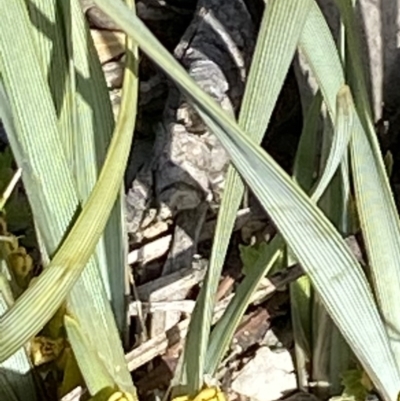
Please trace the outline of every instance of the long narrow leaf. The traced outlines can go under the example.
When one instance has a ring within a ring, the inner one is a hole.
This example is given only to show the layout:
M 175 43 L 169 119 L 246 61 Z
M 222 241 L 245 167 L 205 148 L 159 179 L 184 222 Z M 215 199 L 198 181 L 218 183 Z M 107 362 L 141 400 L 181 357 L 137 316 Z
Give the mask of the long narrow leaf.
M 308 276 L 303 276 L 290 285 L 291 312 L 294 340 L 296 369 L 300 388 L 304 390 L 308 387 L 309 370 L 308 369 L 311 357 L 312 341 L 312 318 L 311 314 L 312 306 L 312 297 L 313 291 L 310 280 Z M 306 115 L 294 163 L 293 174 L 294 179 L 306 193 L 310 192 L 318 174 L 319 149 L 320 141 L 318 137 L 318 129 L 322 103 L 322 96 L 319 90 L 312 100 Z
M 55 1 L 34 0 L 29 5 L 34 25 L 33 33 L 36 34 L 40 50 L 39 54 L 43 64 L 48 81 L 59 120 L 60 134 L 75 180 L 80 202 L 85 201 L 96 181 L 99 168 L 103 162 L 113 125 L 113 116 L 104 79 L 79 2 L 75 0 L 61 3 L 59 8 Z M 104 238 L 100 238 L 96 251 L 96 259 L 91 261 L 70 293 L 68 299 L 68 308 L 78 320 L 81 328 L 89 339 L 95 335 L 98 342 L 93 344 L 97 354 L 103 356 L 103 363 L 110 366 L 109 370 L 113 373 L 112 365 L 120 363 L 122 354 L 121 349 L 115 346 L 120 340 L 109 305 L 110 292 Z M 109 264 L 113 266 L 114 272 L 111 278 L 121 277 L 119 272 L 124 272 L 125 265 L 116 249 L 112 249 L 108 254 L 112 256 Z M 117 311 L 120 323 L 126 321 L 124 310 L 124 292 L 120 290 L 125 285 L 123 280 L 115 297 L 120 298 L 120 307 Z M 109 239 L 122 249 L 121 238 L 121 216 L 119 216 L 119 230 L 117 225 Z M 74 351 L 79 344 L 73 343 Z M 124 377 L 123 369 L 118 376 Z M 88 85 L 89 81 L 97 84 Z M 116 218 L 113 212 L 111 219 Z M 85 378 L 88 373 L 82 372 Z M 52 30 L 46 29 L 50 25 Z M 126 377 L 123 381 L 129 382 Z M 40 221 L 40 216 L 35 217 Z M 103 277 L 102 283 L 100 273 Z
M 318 382 L 325 381 L 325 385 L 319 386 L 321 396 L 338 395 L 342 387 L 342 380 L 343 376 L 350 366 L 350 362 L 353 358 L 348 345 L 344 340 L 337 328 L 329 317 L 317 295 L 314 299 L 314 309 L 319 315 L 320 320 L 313 319 L 313 332 L 315 336 L 315 342 L 326 345 L 314 350 L 313 357 L 312 380 Z M 340 169 L 336 171 L 319 205 L 341 234 L 346 237 L 351 234 L 349 230 L 349 204 L 350 190 L 348 160 L 348 148 L 347 144 L 342 143 L 342 155 L 337 147 L 337 158 L 340 162 Z M 334 136 L 325 170 L 328 171 L 329 159 L 334 151 L 335 141 L 341 140 L 348 141 L 353 131 L 354 124 L 353 101 L 347 86 L 339 90 L 337 102 L 337 112 Z
M 24 346 L 7 360 L 1 363 L 0 364 L 0 399 L 10 401 L 34 401 L 38 400 L 35 384 L 32 365 L 27 351 Z M 4 314 L 7 309 L 12 305 L 13 301 L 11 291 L 8 281 L 0 270 L 0 316 Z
M 280 233 L 274 238 L 273 243 L 262 249 L 257 261 L 250 274 L 245 277 L 238 287 L 234 297 L 223 317 L 216 325 L 211 335 L 207 352 L 206 365 L 206 373 L 212 375 L 214 374 L 233 335 L 234 331 L 243 315 L 247 306 L 252 293 L 257 287 L 262 278 L 267 274 L 272 265 L 271 261 L 274 261 L 282 252 L 284 248 L 284 243 Z M 307 171 L 302 173 L 301 177 L 307 177 L 311 180 L 308 188 L 311 188 L 312 179 L 316 165 L 315 160 L 315 156 L 317 149 L 315 145 L 316 139 L 316 124 L 319 114 L 322 100 L 321 96 L 316 96 L 305 124 L 301 140 L 299 146 L 301 152 L 308 156 L 302 157 L 298 152 L 297 168 L 303 171 L 303 165 Z M 308 278 L 304 277 L 308 282 Z
M 239 118 L 239 125 L 260 143 L 265 132 L 295 51 L 300 34 L 306 18 L 310 0 L 297 1 L 274 2 L 268 5 L 264 13 L 248 79 Z M 199 390 L 203 384 L 203 378 L 204 364 L 215 366 L 221 358 L 221 354 L 207 351 L 215 294 L 236 216 L 243 195 L 244 185 L 232 165 L 228 170 L 222 203 L 220 208 L 209 266 L 192 318 L 185 349 L 190 393 Z M 211 368 L 207 368 L 208 374 Z
M 40 59 L 39 65 L 50 89 L 55 109 L 58 116 L 60 116 L 64 101 L 65 88 L 68 70 L 66 47 L 64 36 L 64 25 L 60 18 L 60 14 L 56 1 L 35 0 L 31 0 L 26 3 L 29 15 L 32 39 L 32 45 L 36 47 L 36 52 Z
M 90 341 L 87 333 L 83 330 L 75 319 L 67 315 L 64 319 L 65 327 L 67 331 L 69 340 L 73 346 L 74 354 L 80 369 L 84 377 L 86 385 L 91 395 L 93 395 L 107 387 L 115 387 L 115 381 L 107 369 L 105 369 L 103 361 L 99 357 L 97 350 L 96 344 Z
M 397 213 L 393 204 L 393 199 L 386 181 L 386 174 L 377 161 L 370 144 L 359 122 L 351 143 L 351 159 L 357 205 L 360 220 L 368 255 L 376 295 L 381 308 L 393 351 L 397 361 L 400 356 L 400 321 L 398 299 L 398 291 L 400 284 L 399 262 L 400 258 L 400 227 Z
M 306 57 L 309 65 L 316 79 L 329 113 L 334 121 L 337 94 L 340 88 L 345 84 L 343 71 L 333 38 L 321 11 L 314 0 L 300 38 L 299 49 Z M 337 74 L 332 74 L 333 70 Z
M 256 263 L 252 266 L 251 270 L 245 277 L 238 288 L 234 298 L 233 298 L 223 316 L 211 334 L 210 341 L 205 360 L 206 361 L 204 374 L 214 376 L 219 364 L 223 357 L 230 343 L 236 329 L 240 322 L 250 301 L 252 295 L 260 282 L 266 275 L 280 256 L 280 251 L 283 247 L 284 243 L 282 237 L 278 235 L 267 246 L 267 251 L 262 253 L 258 258 Z
M 53 244 L 53 250 L 58 246 L 57 238 L 52 236 L 46 227 L 55 227 L 55 216 L 47 212 L 62 199 L 63 205 L 59 209 L 65 230 L 78 205 L 72 180 L 58 139 L 56 116 L 50 95 L 42 73 L 39 69 L 39 61 L 31 45 L 29 23 L 24 1 L 16 1 L 8 6 L 1 2 L 0 13 L 2 20 L 2 35 L 0 35 L 0 66 L 6 89 L 11 105 L 18 138 L 10 136 L 10 143 L 18 162 L 24 169 L 24 180 L 32 206 L 44 219 L 40 230 L 47 244 Z M 77 223 L 48 267 L 34 284 L 19 298 L 15 304 L 0 320 L 0 360 L 6 359 L 11 355 L 33 335 L 37 333 L 55 312 L 77 279 L 92 253 L 106 222 L 117 195 L 119 191 L 130 146 L 132 133 L 120 131 L 114 136 L 100 179 L 85 207 L 85 212 L 79 216 Z M 134 392 L 130 376 L 119 367 L 125 364 L 121 346 L 117 342 L 114 346 L 114 354 L 120 353 L 120 362 L 108 367 L 118 373 L 119 379 L 118 385 L 123 391 Z M 44 184 L 39 180 L 50 173 L 55 179 Z M 43 198 L 35 198 L 38 186 L 46 193 Z M 33 172 L 26 160 L 33 160 L 38 171 Z M 34 151 L 35 146 L 43 153 L 35 157 Z M 32 121 L 35 121 L 35 135 L 28 135 L 33 128 Z M 49 146 L 48 153 L 43 152 L 43 144 Z M 59 239 L 63 234 L 61 225 Z M 51 159 L 43 157 L 46 153 Z M 12 41 L 15 46 L 8 46 Z
M 87 367 L 91 365 L 99 371 L 104 371 L 103 363 L 107 366 L 109 362 L 104 358 L 108 353 L 103 352 L 106 347 L 112 348 L 119 340 L 116 332 L 113 328 L 113 318 L 109 311 L 108 305 L 98 275 L 85 269 L 80 280 L 71 293 L 68 304 L 72 307 L 71 310 L 78 321 L 76 325 L 72 324 L 67 326 L 68 336 L 74 351 L 80 350 L 77 360 L 89 390 L 92 395 L 104 388 L 116 384 L 115 379 L 110 385 L 108 375 L 97 375 Z M 125 70 L 120 112 L 118 118 L 116 129 L 127 132 L 133 132 L 136 118 L 138 81 L 137 72 L 137 47 L 131 39 L 127 39 L 127 60 Z M 123 279 L 125 275 L 125 264 L 120 258 L 121 249 L 113 251 L 108 250 L 109 260 L 109 265 L 114 268 L 115 274 Z M 126 320 L 126 316 L 123 312 L 124 300 L 124 279 L 118 289 L 119 294 L 115 294 L 114 299 L 122 298 L 119 313 L 121 324 Z M 120 224 L 113 223 L 116 243 L 121 241 L 121 217 Z M 84 332 L 87 341 L 91 339 L 91 351 L 87 353 L 83 352 L 89 345 L 81 341 Z M 97 113 L 97 120 L 101 119 L 101 114 Z M 104 327 L 99 334 L 98 327 Z M 97 357 L 103 355 L 103 360 Z M 90 131 L 97 133 L 97 129 Z M 96 107 L 93 114 L 96 115 Z M 113 231 L 109 230 L 110 236 Z
M 353 169 L 357 206 L 371 269 L 373 283 L 379 305 L 383 314 L 393 350 L 400 370 L 400 304 L 396 302 L 400 279 L 399 263 L 400 257 L 400 220 L 395 204 L 376 134 L 374 130 L 371 118 L 372 114 L 367 92 L 360 54 L 360 42 L 355 27 L 355 11 L 350 0 L 337 0 L 346 29 L 347 35 L 347 43 L 349 48 L 348 65 L 350 72 L 350 81 L 355 94 L 356 104 L 360 119 L 357 123 L 354 139 L 351 144 L 352 156 L 351 161 Z
M 250 140 L 243 136 L 230 135 L 222 131 L 209 117 L 202 113 L 202 117 L 218 136 L 229 152 L 237 168 L 274 221 L 298 260 L 306 271 L 330 315 L 348 342 L 379 390 L 387 400 L 394 400 L 397 396 L 400 377 L 389 345 L 387 336 L 365 275 L 350 250 L 346 245 L 340 235 L 319 209 L 314 206 L 301 190 L 294 186 L 289 177 L 276 165 L 274 161 Z M 374 347 L 364 346 L 373 339 Z M 368 332 L 359 329 L 368 326 Z M 341 297 L 336 296 L 340 291 Z
M 299 142 L 294 163 L 293 172 L 293 178 L 305 192 L 309 193 L 316 179 L 317 168 L 318 140 L 318 120 L 320 115 L 322 103 L 322 95 L 318 90 L 312 101 L 306 114 L 301 136 Z
M 354 94 L 355 102 L 360 113 L 360 117 L 365 127 L 369 124 L 367 121 L 372 119 L 372 110 L 367 88 L 364 64 L 361 57 L 361 51 L 360 38 L 356 30 L 358 26 L 355 16 L 357 12 L 355 0 L 337 0 L 335 1 L 340 11 L 340 15 L 345 28 L 346 40 L 344 44 L 348 47 L 345 62 L 349 75 L 348 79 Z
M 78 0 L 71 1 L 73 45 L 73 56 L 76 73 L 76 111 L 80 111 L 75 118 L 79 121 L 79 131 L 75 132 L 74 139 L 74 148 L 76 175 L 81 200 L 85 201 L 92 190 L 104 161 L 114 127 L 114 119 L 103 72 L 88 28 Z M 103 236 L 99 242 L 96 250 L 97 260 L 107 295 L 112 305 L 116 321 L 121 334 L 126 330 L 126 295 L 124 289 L 126 285 L 126 277 L 125 266 L 127 238 L 124 237 L 124 226 L 122 203 L 119 195 L 112 211 Z M 92 278 L 88 275 L 86 279 L 86 287 L 91 288 L 89 292 L 96 293 Z M 75 298 L 75 305 L 83 304 L 78 293 L 73 291 L 71 295 Z M 135 110 L 133 106 L 130 112 L 134 123 L 135 115 Z M 89 81 L 97 84 L 88 85 Z M 134 89 L 131 96 L 136 96 Z M 85 280 L 85 272 L 81 279 Z M 122 184 L 120 196 L 123 192 Z M 91 275 L 95 274 L 94 270 Z
M 353 126 L 352 99 L 349 88 L 347 86 L 343 86 L 338 91 L 336 104 L 337 116 L 335 126 L 335 132 L 328 158 L 324 171 L 320 180 L 312 195 L 312 200 L 318 200 L 322 195 L 339 167 L 347 152 L 351 134 L 351 129 L 348 128 Z
M 399 334 L 400 330 L 399 311 L 400 307 L 394 298 L 400 285 L 400 272 L 398 268 L 398 260 L 400 260 L 400 224 L 383 161 L 378 145 L 376 135 L 371 127 L 370 112 L 367 106 L 366 91 L 361 79 L 354 89 L 364 88 L 357 99 L 360 116 L 356 113 L 354 127 L 353 158 L 352 162 L 356 188 L 357 204 L 370 263 L 374 286 L 395 355 L 397 362 L 400 356 L 400 349 Z M 309 19 L 303 32 L 301 48 L 303 49 L 320 85 L 333 120 L 335 119 L 334 105 L 331 93 L 338 91 L 341 86 L 338 81 L 338 77 L 344 77 L 337 52 L 332 50 L 325 55 L 325 60 L 330 60 L 325 65 L 313 49 L 328 48 L 326 41 L 329 31 L 319 9 L 315 5 L 312 17 L 314 21 Z M 349 56 L 356 58 L 352 62 L 361 69 L 357 56 L 358 50 L 355 46 Z M 361 151 L 362 155 L 354 153 L 354 146 Z M 354 35 L 353 28 L 349 26 L 348 32 Z M 343 20 L 349 25 L 348 16 Z M 314 36 L 318 31 L 318 37 Z M 332 80 L 326 77 L 334 77 Z

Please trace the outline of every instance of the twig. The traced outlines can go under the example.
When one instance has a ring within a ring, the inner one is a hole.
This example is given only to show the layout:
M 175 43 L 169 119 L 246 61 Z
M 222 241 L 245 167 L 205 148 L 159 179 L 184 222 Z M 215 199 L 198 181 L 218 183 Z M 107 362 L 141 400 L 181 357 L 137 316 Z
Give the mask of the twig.
M 190 314 L 192 313 L 195 303 L 195 301 L 191 300 L 180 300 L 176 301 L 154 302 L 147 302 L 135 301 L 129 304 L 129 316 L 139 316 L 139 309 L 141 306 L 143 313 L 168 312 L 172 311 L 175 312 L 180 312 Z
M 13 177 L 2 195 L 0 199 L 0 210 L 3 209 L 3 208 L 11 194 L 19 180 L 20 180 L 22 174 L 22 170 L 20 167 L 15 173 Z

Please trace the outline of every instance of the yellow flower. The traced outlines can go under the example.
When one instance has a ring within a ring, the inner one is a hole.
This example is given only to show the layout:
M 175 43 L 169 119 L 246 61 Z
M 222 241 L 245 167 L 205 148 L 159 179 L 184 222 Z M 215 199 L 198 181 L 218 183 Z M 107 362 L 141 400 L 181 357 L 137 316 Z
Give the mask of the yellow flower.
M 226 401 L 226 398 L 223 392 L 217 387 L 206 387 L 197 394 L 194 398 L 190 398 L 190 397 L 186 395 L 182 396 L 178 396 L 171 401 Z

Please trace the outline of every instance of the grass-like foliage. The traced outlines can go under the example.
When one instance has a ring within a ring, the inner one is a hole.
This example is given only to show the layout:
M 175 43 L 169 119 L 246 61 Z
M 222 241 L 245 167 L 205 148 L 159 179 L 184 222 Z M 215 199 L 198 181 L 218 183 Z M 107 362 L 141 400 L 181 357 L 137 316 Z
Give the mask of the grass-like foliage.
M 318 384 L 321 377 L 328 377 L 329 395 L 339 395 L 343 373 L 346 389 L 355 397 L 364 393 L 353 381 L 367 376 L 385 401 L 397 400 L 400 386 L 400 305 L 397 300 L 400 286 L 400 224 L 372 120 L 351 0 L 337 0 L 345 31 L 340 48 L 336 46 L 327 24 L 315 0 L 270 1 L 265 9 L 239 117 L 237 123 L 199 88 L 184 69 L 158 41 L 136 15 L 132 7 L 121 1 L 95 0 L 96 4 L 120 26 L 131 39 L 127 44 L 128 57 L 124 80 L 124 96 L 119 117 L 115 127 L 104 79 L 78 1 L 14 0 L 0 3 L 0 116 L 6 128 L 17 165 L 22 168 L 22 177 L 32 211 L 43 259 L 49 261 L 40 275 L 22 294 L 11 301 L 7 281 L 1 272 L 0 362 L 23 375 L 29 368 L 23 346 L 44 327 L 62 305 L 66 306 L 63 323 L 88 389 L 92 396 L 136 398 L 135 390 L 125 363 L 119 335 L 124 329 L 123 285 L 125 240 L 123 236 L 120 199 L 122 178 L 131 143 L 137 104 L 137 46 L 174 81 L 229 153 L 233 165 L 228 172 L 208 270 L 192 319 L 180 369 L 174 381 L 183 399 L 193 399 L 215 374 L 235 329 L 261 279 L 274 267 L 299 262 L 307 275 L 291 286 L 293 326 L 295 331 L 296 356 L 301 385 Z M 305 121 L 295 163 L 294 176 L 290 176 L 259 146 L 290 65 L 298 50 L 302 54 L 316 83 L 314 101 L 304 105 Z M 242 197 L 244 184 L 250 187 L 277 227 L 279 234 L 269 243 L 243 252 L 245 274 L 225 315 L 214 328 L 210 328 L 215 295 L 236 213 Z M 368 257 L 368 276 L 344 239 L 358 230 L 362 232 Z M 26 392 L 36 399 L 31 380 L 25 380 Z M 327 329 L 332 333 L 326 346 L 321 346 Z M 211 387 L 216 399 L 222 396 L 219 390 Z M 355 375 L 350 368 L 361 366 Z M 107 273 L 111 265 L 115 275 Z M 312 366 L 312 376 L 305 366 Z M 346 58 L 340 51 L 347 48 Z

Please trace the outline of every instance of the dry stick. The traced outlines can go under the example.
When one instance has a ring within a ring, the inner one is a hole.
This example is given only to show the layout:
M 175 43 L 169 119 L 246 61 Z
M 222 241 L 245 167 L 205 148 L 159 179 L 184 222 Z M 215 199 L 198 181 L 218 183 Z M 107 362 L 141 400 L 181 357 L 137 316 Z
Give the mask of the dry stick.
M 152 302 L 134 301 L 129 304 L 129 316 L 135 317 L 139 315 L 139 308 L 141 308 L 143 314 L 153 313 L 158 312 L 179 312 L 188 314 L 192 314 L 195 304 L 195 300 L 173 300 L 171 301 L 160 301 Z
M 2 209 L 10 196 L 21 177 L 22 173 L 22 169 L 20 168 L 14 173 L 13 177 L 2 195 L 0 198 L 0 210 Z
M 126 354 L 126 359 L 130 372 L 150 361 L 159 355 L 164 353 L 169 347 L 176 344 L 185 338 L 189 324 L 191 318 L 186 318 L 180 322 L 170 330 L 157 336 L 141 345 L 130 352 Z M 266 280 L 266 285 L 263 289 L 256 291 L 252 298 L 251 302 L 255 302 L 270 296 L 279 288 L 284 286 L 304 275 L 300 265 L 296 264 L 275 274 L 271 278 Z M 219 320 L 224 312 L 233 296 L 232 295 L 219 302 L 218 302 L 214 310 L 213 320 L 213 324 Z

